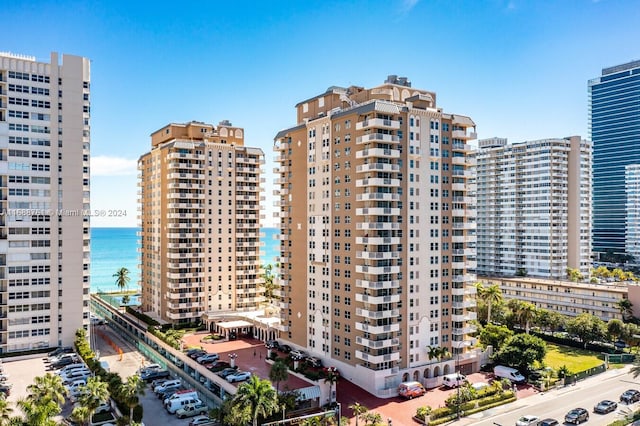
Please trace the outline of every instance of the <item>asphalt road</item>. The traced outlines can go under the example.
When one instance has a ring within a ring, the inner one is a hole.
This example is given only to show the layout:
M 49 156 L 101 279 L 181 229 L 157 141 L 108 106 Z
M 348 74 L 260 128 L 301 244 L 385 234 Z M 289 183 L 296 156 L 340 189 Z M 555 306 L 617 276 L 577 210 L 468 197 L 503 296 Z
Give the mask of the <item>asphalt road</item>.
M 586 424 L 590 426 L 607 425 L 629 413 L 640 408 L 640 403 L 629 405 L 619 403 L 617 411 L 604 415 L 593 413 L 593 407 L 601 400 L 608 399 L 618 402 L 621 394 L 628 389 L 640 389 L 640 378 L 634 379 L 627 369 L 623 372 L 613 370 L 588 379 L 575 385 L 528 397 L 503 407 L 485 411 L 469 417 L 464 423 L 482 426 L 510 426 L 515 425 L 517 419 L 524 415 L 534 415 L 543 418 L 554 418 L 562 424 L 566 413 L 571 409 L 580 407 L 588 410 L 590 417 Z

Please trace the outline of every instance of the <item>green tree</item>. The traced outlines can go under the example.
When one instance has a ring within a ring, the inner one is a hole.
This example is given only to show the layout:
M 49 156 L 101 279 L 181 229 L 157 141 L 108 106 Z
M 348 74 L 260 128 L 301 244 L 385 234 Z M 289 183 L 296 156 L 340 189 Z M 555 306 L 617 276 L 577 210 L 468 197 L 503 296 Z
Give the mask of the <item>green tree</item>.
M 580 269 L 574 268 L 567 268 L 566 273 L 567 271 L 567 276 L 569 280 L 575 282 L 581 281 L 585 278 L 584 277 L 579 270 Z
M 33 383 L 27 386 L 27 391 L 29 394 L 26 399 L 39 403 L 45 401 L 51 400 L 60 407 L 65 404 L 65 399 L 68 394 L 68 389 L 64 386 L 62 378 L 55 374 L 47 373 L 43 376 L 35 377 Z
M 285 381 L 289 378 L 288 368 L 286 364 L 283 359 L 277 359 L 271 367 L 269 374 L 269 378 L 271 381 L 276 383 L 276 389 L 279 395 L 279 385 L 281 381 Z
M 73 408 L 71 415 L 72 420 L 76 421 L 82 425 L 86 425 L 90 420 L 93 414 L 92 410 L 86 406 L 81 405 Z
M 356 422 L 356 426 L 358 426 L 358 422 L 360 417 L 365 413 L 369 411 L 367 407 L 362 405 L 358 402 L 356 402 L 348 406 L 348 408 L 351 409 L 355 417 Z
M 606 328 L 607 326 L 607 333 L 609 337 L 612 341 L 616 341 L 624 333 L 625 329 L 624 324 L 621 320 L 617 319 L 612 319 L 607 322 Z
M 383 421 L 382 415 L 380 413 L 369 411 L 363 415 L 363 419 L 365 420 L 365 425 L 377 426 L 381 426 L 384 424 Z
M 514 324 L 518 324 L 520 327 L 524 328 L 528 335 L 531 322 L 535 320 L 538 314 L 538 310 L 532 303 L 519 300 L 520 299 L 512 299 L 508 301 L 508 306 L 511 311 L 511 320 Z
M 622 314 L 623 320 L 628 321 L 633 318 L 633 306 L 632 302 L 628 299 L 624 298 L 615 303 L 617 304 L 616 305 Z
M 115 283 L 120 290 L 123 291 L 128 288 L 129 282 L 130 282 L 129 271 L 126 267 L 122 267 L 112 276 L 116 278 Z M 129 300 L 128 294 L 122 298 L 122 304 L 127 304 Z
M 123 399 L 125 403 L 129 408 L 130 412 L 129 417 L 130 425 L 133 420 L 133 413 L 134 409 L 139 402 L 138 395 L 145 395 L 145 382 L 141 379 L 139 375 L 134 375 L 128 377 L 126 381 L 120 386 L 119 393 Z
M 585 348 L 589 342 L 601 340 L 604 338 L 606 329 L 604 323 L 600 318 L 588 313 L 583 313 L 567 321 L 567 330 L 568 332 L 577 336 L 583 344 Z
M 504 342 L 513 336 L 514 332 L 504 325 L 486 324 L 481 330 L 479 336 L 480 343 L 485 347 L 489 346 L 489 345 L 493 346 L 494 350 L 495 351 L 499 350 L 503 345 Z
M 49 398 L 44 398 L 39 401 L 27 398 L 19 400 L 17 404 L 24 414 L 23 426 L 56 426 L 57 422 L 53 418 L 61 413 L 61 408 L 55 401 Z
M 487 323 L 491 323 L 492 315 L 492 307 L 502 302 L 503 296 L 500 288 L 498 284 L 492 284 L 487 287 L 485 287 L 481 284 L 477 287 L 478 291 L 478 295 L 482 301 L 486 304 L 487 308 Z
M 11 415 L 13 411 L 13 409 L 9 404 L 3 393 L 0 397 L 0 426 L 4 426 L 8 425 L 11 419 Z
M 324 381 L 325 383 L 329 383 L 330 389 L 330 402 L 334 402 L 333 393 L 333 386 L 336 385 L 340 377 L 339 373 L 338 372 L 334 367 L 331 367 L 327 369 L 327 373 L 325 378 Z
M 87 381 L 86 385 L 80 387 L 80 392 L 81 391 L 79 399 L 80 407 L 86 408 L 89 414 L 89 420 L 95 411 L 100 405 L 108 400 L 110 396 L 108 385 L 109 384 L 105 382 L 99 377 L 90 377 Z
M 637 378 L 640 374 L 640 357 L 636 356 L 634 362 L 630 371 L 633 375 L 634 378 Z
M 517 368 L 521 371 L 529 371 L 531 367 L 534 363 L 543 361 L 547 351 L 546 343 L 538 337 L 527 334 L 518 334 L 507 339 L 500 349 L 494 354 L 494 359 L 497 363 L 504 364 Z
M 268 264 L 263 266 L 264 273 L 263 277 L 265 282 L 264 285 L 264 296 L 268 303 L 272 303 L 276 297 L 275 292 L 278 286 L 275 282 L 275 277 L 273 273 L 273 265 Z
M 268 416 L 279 409 L 277 393 L 268 380 L 263 380 L 253 374 L 248 381 L 239 386 L 238 390 L 234 398 L 234 405 L 248 408 L 251 415 L 253 426 L 257 426 L 259 417 L 263 418 Z
M 536 319 L 537 324 L 543 329 L 549 331 L 554 332 L 562 328 L 566 325 L 566 317 L 558 312 L 546 309 L 538 308 L 538 315 Z

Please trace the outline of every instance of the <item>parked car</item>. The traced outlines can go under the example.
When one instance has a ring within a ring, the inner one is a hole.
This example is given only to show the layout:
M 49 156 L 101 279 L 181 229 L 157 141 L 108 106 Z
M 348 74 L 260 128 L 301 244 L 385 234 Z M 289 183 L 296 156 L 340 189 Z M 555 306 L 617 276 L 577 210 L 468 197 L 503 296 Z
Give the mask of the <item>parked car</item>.
M 52 358 L 62 354 L 69 353 L 73 353 L 74 351 L 72 347 L 60 347 L 47 354 L 47 358 Z
M 160 378 L 162 379 L 157 379 L 152 381 L 150 387 L 151 389 L 155 389 L 161 385 L 171 380 L 172 379 L 166 378 Z
M 527 415 L 520 417 L 516 422 L 516 426 L 527 426 L 535 424 L 539 418 L 538 416 L 532 415 Z
M 212 419 L 207 416 L 200 416 L 194 418 L 189 422 L 188 426 L 212 426 L 219 425 L 219 421 Z
M 6 396 L 4 397 L 8 397 L 10 394 L 10 393 L 12 386 L 12 384 L 4 382 L 5 383 L 0 383 L 0 393 L 4 394 Z
M 220 359 L 219 355 L 216 353 L 207 353 L 197 358 L 196 361 L 201 364 L 209 363 L 217 361 Z
M 163 401 L 167 398 L 168 398 L 177 392 L 183 389 L 181 385 L 172 385 L 156 393 L 159 399 Z
M 197 403 L 193 403 L 186 406 L 177 410 L 175 414 L 180 419 L 189 417 L 193 417 L 198 415 L 202 415 L 206 414 L 209 410 L 208 406 L 202 402 Z
M 589 420 L 589 414 L 587 410 L 583 408 L 575 408 L 570 411 L 566 414 L 564 419 L 566 423 L 572 423 L 576 425 Z
M 267 348 L 274 349 L 278 350 L 280 347 L 280 345 L 278 341 L 276 340 L 269 340 L 265 342 L 265 345 Z
M 307 357 L 306 360 L 307 363 L 313 367 L 322 367 L 322 362 L 320 359 L 313 357 Z
M 423 385 L 419 382 L 415 381 L 410 381 L 408 382 L 404 382 L 399 385 L 398 390 L 399 395 L 403 397 L 408 399 L 412 399 L 415 397 L 419 397 L 426 394 L 426 390 Z
M 187 356 L 191 357 L 190 358 L 195 360 L 201 356 L 205 355 L 207 353 L 205 350 L 201 349 L 193 349 L 195 350 L 191 350 L 187 352 Z
M 626 391 L 620 396 L 620 402 L 623 402 L 627 404 L 631 404 L 640 401 L 640 391 L 634 389 L 630 389 Z
M 285 345 L 280 345 L 279 351 L 280 350 L 282 352 L 287 354 L 291 352 L 292 350 L 291 346 L 284 344 Z
M 217 372 L 222 370 L 226 368 L 231 368 L 230 362 L 222 361 L 219 360 L 208 364 L 204 364 L 205 368 L 209 369 L 210 371 Z
M 307 355 L 304 351 L 295 349 L 297 350 L 293 350 L 288 354 L 293 358 L 304 359 Z
M 151 371 L 155 370 L 159 370 L 163 368 L 158 364 L 154 363 L 150 364 L 148 364 L 138 369 L 138 374 L 140 374 Z
M 141 374 L 141 379 L 147 382 L 150 382 L 157 379 L 164 378 L 168 378 L 170 377 L 170 373 L 166 370 L 151 370 L 153 371 L 146 372 Z
M 65 366 L 73 364 L 80 362 L 80 358 L 74 355 L 73 357 L 66 357 L 57 359 L 51 362 L 50 366 L 49 364 L 49 369 L 54 370 L 59 369 Z
M 236 372 L 236 369 L 232 368 L 225 368 L 225 369 L 216 373 L 219 376 L 223 378 L 226 378 L 227 376 Z
M 248 379 L 252 376 L 250 372 L 242 371 L 237 371 L 233 373 L 226 376 L 225 379 L 230 383 L 243 381 Z
M 180 386 L 181 384 L 181 380 L 177 379 L 170 379 L 172 380 L 168 380 L 163 383 L 157 385 L 152 388 L 155 393 L 158 393 L 165 390 L 166 388 L 174 386 Z
M 615 410 L 616 409 L 618 404 L 616 402 L 609 400 L 604 400 L 595 405 L 594 407 L 594 411 L 595 413 L 604 414 L 609 413 Z

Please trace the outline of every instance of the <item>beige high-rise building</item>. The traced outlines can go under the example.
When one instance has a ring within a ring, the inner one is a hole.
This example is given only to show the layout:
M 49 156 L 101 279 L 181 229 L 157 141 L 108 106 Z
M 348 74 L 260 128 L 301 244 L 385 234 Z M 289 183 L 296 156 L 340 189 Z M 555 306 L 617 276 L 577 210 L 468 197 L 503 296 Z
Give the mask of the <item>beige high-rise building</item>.
M 279 173 L 277 194 L 281 232 L 280 285 L 282 338 L 324 360 L 326 365 L 336 365 L 344 376 L 378 396 L 393 396 L 401 380 L 417 380 L 433 383 L 432 379 L 459 368 L 467 372 L 477 367 L 467 352 L 468 334 L 476 329 L 468 322 L 475 319 L 475 234 L 475 161 L 469 141 L 476 138 L 474 122 L 468 117 L 444 112 L 436 106 L 436 93 L 412 88 L 408 79 L 390 76 L 383 85 L 372 88 L 331 86 L 327 91 L 297 104 L 297 125 L 278 133 L 275 140 Z M 444 364 L 429 355 L 429 348 L 443 347 L 455 356 Z
M 89 168 L 90 146 L 90 63 L 87 58 L 51 53 L 50 62 L 41 62 L 29 56 L 0 52 L 0 353 L 11 352 L 73 344 L 75 331 L 89 324 L 90 206 L 90 185 Z
M 592 157 L 591 143 L 576 136 L 508 144 L 506 139 L 494 138 L 479 141 L 479 149 L 477 157 L 478 211 L 478 276 L 507 276 L 522 275 L 560 279 L 567 278 L 567 268 L 575 268 L 588 277 L 591 264 L 591 185 Z
M 151 134 L 152 150 L 139 158 L 140 181 L 141 259 L 142 309 L 153 316 L 172 323 L 181 323 L 199 320 L 203 314 L 255 310 L 264 299 L 264 280 L 260 262 L 260 229 L 262 201 L 262 169 L 264 155 L 262 150 L 244 146 L 244 130 L 224 120 L 217 126 L 194 121 L 184 124 L 170 124 Z

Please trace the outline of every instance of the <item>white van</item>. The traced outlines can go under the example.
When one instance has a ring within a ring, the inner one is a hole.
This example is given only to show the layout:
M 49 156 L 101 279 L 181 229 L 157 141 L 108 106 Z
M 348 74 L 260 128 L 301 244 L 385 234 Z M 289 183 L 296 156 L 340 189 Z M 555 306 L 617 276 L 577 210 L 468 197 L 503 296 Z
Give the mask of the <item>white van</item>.
M 494 367 L 494 376 L 501 378 L 506 378 L 516 383 L 522 383 L 526 381 L 525 377 L 521 375 L 519 371 L 516 369 L 505 366 L 498 365 Z
M 466 378 L 463 374 L 457 373 L 453 373 L 455 374 L 449 374 L 444 376 L 443 379 L 443 384 L 447 387 L 451 388 L 455 388 L 462 385 L 466 383 Z
M 192 404 L 199 404 L 202 402 L 196 397 L 188 397 L 186 398 L 179 398 L 169 402 L 165 407 L 169 413 L 174 414 L 180 409 Z
M 193 388 L 188 390 L 184 390 L 178 391 L 163 401 L 166 408 L 174 401 L 185 399 L 198 399 L 198 394 Z

